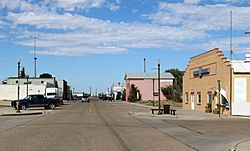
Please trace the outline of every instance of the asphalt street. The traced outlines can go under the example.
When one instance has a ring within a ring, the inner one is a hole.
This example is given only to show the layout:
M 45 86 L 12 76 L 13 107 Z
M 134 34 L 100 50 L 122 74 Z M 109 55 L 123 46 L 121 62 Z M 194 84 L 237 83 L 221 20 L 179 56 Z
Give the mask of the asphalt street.
M 92 100 L 91 103 L 69 102 L 64 106 L 53 111 L 53 113 L 40 116 L 30 116 L 30 119 L 9 128 L 0 131 L 0 150 L 3 151 L 69 151 L 130 151 L 169 151 L 167 150 L 186 151 L 193 150 L 193 148 L 154 127 L 153 127 L 141 120 L 130 114 L 132 112 L 140 112 L 147 111 L 150 109 L 123 103 L 115 103 L 103 102 Z M 0 119 L 0 121 L 4 123 L 4 119 Z

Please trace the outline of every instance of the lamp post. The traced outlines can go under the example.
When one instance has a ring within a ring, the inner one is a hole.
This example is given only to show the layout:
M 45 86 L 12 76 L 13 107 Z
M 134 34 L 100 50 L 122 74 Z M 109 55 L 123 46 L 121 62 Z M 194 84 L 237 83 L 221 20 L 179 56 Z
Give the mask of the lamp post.
M 220 80 L 217 80 L 218 86 L 218 107 L 217 105 L 219 112 L 218 110 L 219 114 L 219 118 L 220 116 L 220 104 L 221 106 L 220 99 L 220 95 L 221 97 L 220 90 L 221 89 Z
M 29 75 L 28 74 L 26 75 L 27 81 L 27 93 L 26 91 L 28 97 L 28 89 L 29 79 Z
M 158 108 L 158 115 L 159 115 L 163 114 L 161 112 L 161 108 L 160 95 L 160 61 L 159 58 L 157 62 L 158 72 L 158 99 L 159 103 Z
M 20 99 L 19 101 L 20 93 L 20 60 L 19 58 L 17 62 L 18 66 L 18 89 L 17 98 L 18 102 L 17 100 L 17 107 L 16 105 L 17 109 L 16 113 L 21 113 L 20 108 Z

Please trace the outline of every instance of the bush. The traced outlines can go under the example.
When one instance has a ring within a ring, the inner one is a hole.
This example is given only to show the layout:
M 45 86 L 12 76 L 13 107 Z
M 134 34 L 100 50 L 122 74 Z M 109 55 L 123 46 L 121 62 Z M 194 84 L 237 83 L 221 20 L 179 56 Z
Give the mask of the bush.
M 116 100 L 120 100 L 121 98 L 121 94 L 122 93 L 118 92 L 116 98 Z
M 132 84 L 129 92 L 128 101 L 131 102 L 136 102 L 140 100 L 141 100 L 141 96 L 140 91 L 134 84 Z
M 126 101 L 126 89 L 124 89 L 122 95 L 122 101 Z
M 165 87 L 161 88 L 161 90 L 163 94 L 166 98 L 166 99 L 173 100 L 174 98 L 173 91 L 173 87 L 171 86 L 167 86 L 169 87 Z

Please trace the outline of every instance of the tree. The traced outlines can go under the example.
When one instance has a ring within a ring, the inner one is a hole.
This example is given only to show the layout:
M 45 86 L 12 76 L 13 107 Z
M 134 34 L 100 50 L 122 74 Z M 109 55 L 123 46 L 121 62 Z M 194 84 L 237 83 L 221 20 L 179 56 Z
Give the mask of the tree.
M 124 89 L 122 95 L 122 101 L 126 101 L 126 89 Z
M 25 72 L 25 68 L 23 66 L 20 74 L 20 78 L 25 78 L 26 76 Z
M 121 92 L 118 92 L 115 99 L 118 100 L 120 100 L 122 95 L 121 96 Z
M 128 101 L 131 102 L 135 102 L 141 100 L 141 97 L 140 90 L 133 84 L 132 83 L 129 93 Z
M 44 73 L 40 75 L 39 78 L 52 78 L 52 75 L 48 73 Z
M 172 74 L 175 78 L 173 85 L 173 100 L 176 101 L 180 101 L 180 97 L 182 94 L 182 84 L 183 86 L 182 82 L 184 71 L 180 71 L 179 69 L 175 68 L 171 69 L 169 69 L 164 72 L 168 72 Z
M 173 91 L 173 87 L 171 86 L 167 86 L 169 87 L 165 87 L 161 88 L 161 90 L 163 94 L 166 98 L 168 100 L 173 100 L 174 98 L 174 97 L 173 93 L 174 95 Z

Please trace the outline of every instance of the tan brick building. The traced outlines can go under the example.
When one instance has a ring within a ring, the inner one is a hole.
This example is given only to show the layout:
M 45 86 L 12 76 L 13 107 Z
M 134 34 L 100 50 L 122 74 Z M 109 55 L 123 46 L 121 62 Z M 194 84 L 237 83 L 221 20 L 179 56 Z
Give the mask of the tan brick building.
M 193 110 L 200 111 L 204 112 L 205 111 L 209 112 L 218 111 L 217 104 L 219 104 L 222 106 L 220 111 L 224 114 L 250 116 L 250 54 L 245 54 L 246 60 L 235 60 L 229 61 L 224 55 L 218 48 L 214 49 L 191 58 L 183 76 L 183 108 Z M 218 80 L 220 80 L 220 95 L 218 89 Z M 220 102 L 218 102 L 219 97 L 220 96 Z
M 220 100 L 221 104 L 223 104 L 228 107 L 230 106 L 230 72 L 231 66 L 230 62 L 218 48 L 209 51 L 193 57 L 190 60 L 183 77 L 183 108 L 193 110 L 205 112 L 207 106 L 209 102 L 211 105 L 211 111 L 217 108 L 218 100 L 217 98 L 218 94 L 218 84 L 217 80 L 220 80 L 221 89 L 220 90 L 222 94 Z M 228 109 L 226 113 L 230 113 Z

